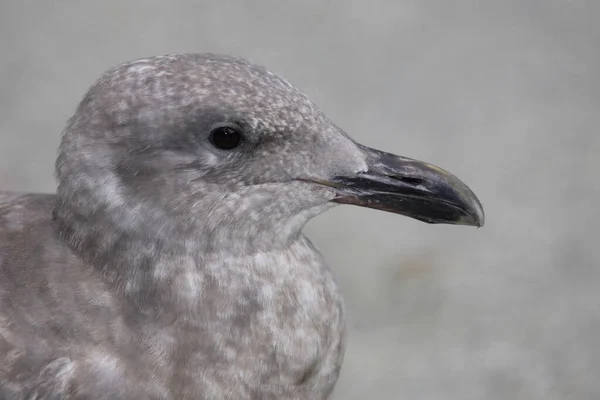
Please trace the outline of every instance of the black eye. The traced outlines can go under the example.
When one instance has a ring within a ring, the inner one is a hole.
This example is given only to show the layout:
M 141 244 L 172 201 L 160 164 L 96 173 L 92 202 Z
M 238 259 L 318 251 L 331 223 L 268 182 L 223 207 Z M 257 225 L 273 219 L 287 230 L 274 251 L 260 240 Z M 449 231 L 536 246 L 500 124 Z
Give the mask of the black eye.
M 209 139 L 214 146 L 220 149 L 229 150 L 237 147 L 241 139 L 241 135 L 238 130 L 232 127 L 228 126 L 220 126 L 222 127 L 217 127 L 212 130 Z

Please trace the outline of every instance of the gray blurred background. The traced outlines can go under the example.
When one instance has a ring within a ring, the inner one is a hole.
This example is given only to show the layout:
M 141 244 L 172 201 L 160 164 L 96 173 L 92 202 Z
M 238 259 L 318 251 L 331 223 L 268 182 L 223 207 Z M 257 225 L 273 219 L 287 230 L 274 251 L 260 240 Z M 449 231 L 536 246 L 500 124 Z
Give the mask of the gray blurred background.
M 596 0 L 472 0 L 274 1 L 58 1 L 1 0 L 0 13 L 0 188 L 23 191 L 55 191 L 52 169 L 61 130 L 87 88 L 107 68 L 132 58 L 176 52 L 220 52 L 244 56 L 285 76 L 309 94 L 339 126 L 365 145 L 432 162 L 453 172 L 470 185 L 482 200 L 488 218 L 483 229 L 428 225 L 399 216 L 355 207 L 340 207 L 312 221 L 305 231 L 334 267 L 346 297 L 350 329 L 347 355 L 334 399 L 600 399 L 600 245 L 599 240 L 600 152 L 600 2 Z

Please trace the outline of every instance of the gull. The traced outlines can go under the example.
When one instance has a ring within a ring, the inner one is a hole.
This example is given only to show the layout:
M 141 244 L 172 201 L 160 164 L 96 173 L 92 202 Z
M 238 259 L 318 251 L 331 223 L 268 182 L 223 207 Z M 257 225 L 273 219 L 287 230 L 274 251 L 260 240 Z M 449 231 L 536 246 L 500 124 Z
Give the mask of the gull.
M 308 220 L 339 204 L 351 204 L 399 214 L 426 222 L 482 226 L 485 216 L 479 200 L 462 181 L 437 166 L 360 145 L 334 124 L 306 95 L 282 77 L 242 58 L 213 54 L 173 54 L 129 61 L 105 72 L 87 92 L 63 132 L 56 167 L 57 194 L 0 192 L 0 399 L 212 399 L 329 399 L 342 366 L 346 334 L 343 300 L 333 273 L 319 252 L 301 232 Z

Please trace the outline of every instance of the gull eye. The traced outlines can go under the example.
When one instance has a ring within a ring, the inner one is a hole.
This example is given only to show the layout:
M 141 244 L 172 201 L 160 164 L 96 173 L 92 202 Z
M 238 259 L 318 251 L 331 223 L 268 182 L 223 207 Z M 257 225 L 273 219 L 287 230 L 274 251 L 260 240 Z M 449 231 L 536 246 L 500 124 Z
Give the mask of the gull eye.
M 224 150 L 229 150 L 234 148 L 238 146 L 240 142 L 242 137 L 240 133 L 236 128 L 229 126 L 221 126 L 213 129 L 210 134 L 209 139 L 210 141 L 216 148 Z

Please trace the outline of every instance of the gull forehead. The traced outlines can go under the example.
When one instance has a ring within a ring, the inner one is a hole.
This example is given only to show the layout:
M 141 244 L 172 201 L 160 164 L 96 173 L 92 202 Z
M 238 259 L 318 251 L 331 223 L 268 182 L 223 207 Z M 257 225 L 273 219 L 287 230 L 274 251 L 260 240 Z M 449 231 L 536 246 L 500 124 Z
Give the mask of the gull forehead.
M 217 107 L 227 108 L 245 116 L 252 128 L 257 129 L 276 131 L 283 129 L 297 129 L 303 124 L 317 124 L 326 122 L 326 118 L 317 106 L 301 91 L 281 76 L 239 57 L 216 54 L 186 54 L 160 56 L 135 60 L 118 66 L 107 71 L 98 81 L 98 85 L 114 87 L 114 96 L 121 96 L 119 103 L 122 109 L 135 106 L 142 100 L 156 99 L 171 108 L 184 108 L 199 102 Z

